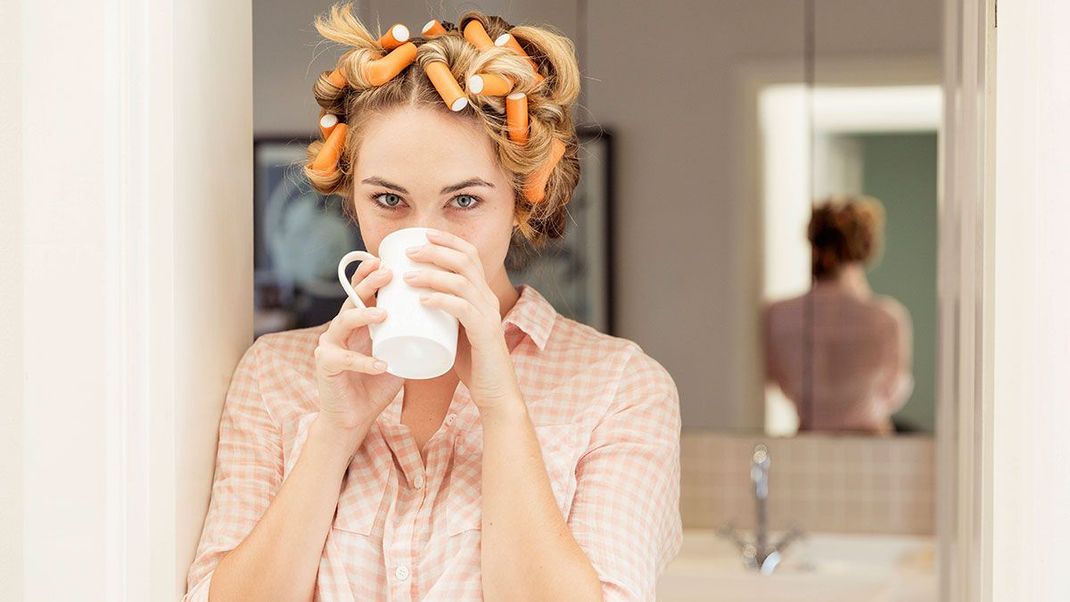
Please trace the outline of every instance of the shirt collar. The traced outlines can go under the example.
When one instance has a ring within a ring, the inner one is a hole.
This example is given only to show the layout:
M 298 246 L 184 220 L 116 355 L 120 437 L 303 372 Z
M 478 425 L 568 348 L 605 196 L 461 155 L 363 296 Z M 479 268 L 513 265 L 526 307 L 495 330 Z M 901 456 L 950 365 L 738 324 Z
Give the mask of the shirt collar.
M 520 294 L 518 299 L 503 318 L 503 324 L 512 324 L 527 334 L 537 346 L 540 351 L 544 349 L 554 323 L 557 313 L 556 309 L 532 285 L 524 283 L 517 288 Z

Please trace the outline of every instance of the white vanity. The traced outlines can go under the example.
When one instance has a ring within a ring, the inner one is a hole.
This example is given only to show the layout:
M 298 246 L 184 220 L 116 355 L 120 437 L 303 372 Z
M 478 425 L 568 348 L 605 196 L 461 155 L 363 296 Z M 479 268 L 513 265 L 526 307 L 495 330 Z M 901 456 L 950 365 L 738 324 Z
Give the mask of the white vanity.
M 934 602 L 939 598 L 934 539 L 926 536 L 811 533 L 787 547 L 780 566 L 769 576 L 746 568 L 735 545 L 709 529 L 684 529 L 682 550 L 659 579 L 657 601 L 667 602 Z M 781 534 L 773 532 L 773 540 Z

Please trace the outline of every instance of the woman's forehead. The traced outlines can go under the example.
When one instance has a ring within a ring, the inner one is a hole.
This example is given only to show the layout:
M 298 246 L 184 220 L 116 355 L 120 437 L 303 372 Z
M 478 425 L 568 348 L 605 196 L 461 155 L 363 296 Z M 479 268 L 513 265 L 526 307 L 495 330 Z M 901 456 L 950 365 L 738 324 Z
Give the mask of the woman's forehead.
M 408 108 L 389 112 L 372 119 L 364 129 L 357 155 L 357 174 L 384 175 L 379 172 L 410 173 L 415 171 L 440 170 L 450 172 L 488 171 L 497 168 L 492 140 L 472 120 L 429 109 Z M 456 173 L 440 174 L 452 177 Z

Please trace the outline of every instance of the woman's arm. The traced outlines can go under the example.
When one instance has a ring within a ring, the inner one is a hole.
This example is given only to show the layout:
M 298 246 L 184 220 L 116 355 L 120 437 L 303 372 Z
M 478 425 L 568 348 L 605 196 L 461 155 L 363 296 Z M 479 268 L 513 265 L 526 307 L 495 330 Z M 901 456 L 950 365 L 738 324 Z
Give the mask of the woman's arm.
M 526 407 L 519 403 L 513 411 L 490 409 L 484 411 L 482 563 L 484 600 L 557 600 L 654 601 L 656 580 L 683 543 L 679 501 L 681 423 L 676 385 L 663 367 L 636 347 L 622 369 L 617 391 L 577 467 L 577 490 L 567 522 L 563 519 L 552 492 Z
M 537 600 L 601 601 L 602 597 L 598 577 L 586 556 L 573 537 L 554 497 L 539 444 L 524 401 L 518 392 L 513 403 L 481 411 L 484 444 L 482 471 L 482 528 L 481 553 L 483 598 L 486 602 Z
M 889 416 L 900 410 L 908 402 L 914 387 L 912 350 L 913 346 L 913 333 L 912 322 L 909 312 L 898 301 L 890 300 L 884 305 L 893 319 L 891 331 L 887 338 L 890 360 L 888 366 L 888 372 L 884 384 L 885 409 Z
M 317 417 L 311 424 L 303 450 L 290 474 L 283 480 L 282 436 L 259 391 L 258 356 L 266 345 L 258 340 L 247 350 L 236 369 L 223 407 L 211 501 L 195 559 L 189 570 L 189 589 L 183 601 L 268 600 L 310 599 L 321 553 L 349 460 L 363 438 L 364 432 L 340 432 L 326 428 Z
M 273 601 L 311 600 L 322 552 L 338 501 L 342 480 L 353 453 L 365 436 L 363 432 L 342 432 L 316 417 L 309 428 L 308 437 L 297 461 L 266 512 L 249 535 L 220 561 L 212 579 L 210 598 L 211 602 L 255 600 Z
M 636 345 L 623 366 L 616 393 L 603 417 L 594 429 L 587 449 L 576 464 L 577 488 L 568 518 L 568 524 L 574 537 L 597 571 L 602 589 L 602 599 L 608 602 L 654 601 L 657 580 L 682 546 L 682 519 L 680 511 L 680 455 L 681 419 L 678 390 L 668 371 Z

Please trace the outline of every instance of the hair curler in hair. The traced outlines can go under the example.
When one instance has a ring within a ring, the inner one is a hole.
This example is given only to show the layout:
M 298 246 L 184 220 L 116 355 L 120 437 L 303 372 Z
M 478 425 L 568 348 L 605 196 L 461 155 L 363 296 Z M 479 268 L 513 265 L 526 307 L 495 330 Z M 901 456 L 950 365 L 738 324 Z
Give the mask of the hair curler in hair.
M 555 137 L 552 141 L 550 155 L 547 161 L 543 164 L 527 178 L 524 188 L 524 195 L 527 200 L 532 203 L 538 203 L 544 200 L 545 196 L 545 188 L 549 178 L 554 168 L 561 159 L 565 151 L 565 144 Z
M 409 40 L 409 29 L 404 25 L 399 23 L 394 25 L 384 34 L 379 38 L 378 42 L 383 49 L 388 50 L 396 48 Z
M 327 76 L 328 82 L 335 87 L 340 89 L 347 87 L 347 82 L 340 70 L 341 69 L 336 68 Z
M 329 136 L 318 153 L 311 166 L 312 170 L 320 175 L 325 176 L 329 175 L 337 169 L 338 162 L 345 145 L 347 130 L 347 125 L 344 123 L 338 123 L 333 127 Z
M 510 93 L 514 84 L 512 80 L 499 74 L 491 73 L 478 73 L 468 78 L 467 83 L 467 90 L 472 93 L 490 96 L 504 96 Z
M 508 95 L 506 98 L 506 115 L 507 133 L 510 140 L 520 144 L 525 144 L 528 139 L 528 118 L 527 95 L 521 92 L 517 92 Z
M 494 47 L 494 44 L 485 29 L 482 23 L 477 19 L 472 19 L 465 25 L 463 33 L 465 39 L 482 51 Z
M 526 53 L 516 40 L 514 36 L 509 33 L 504 33 L 494 40 L 494 45 L 500 47 L 508 47 L 528 61 L 533 71 L 537 82 L 542 82 L 545 78 L 539 71 L 537 63 Z
M 417 47 L 411 42 L 407 42 L 397 47 L 384 57 L 370 61 L 364 66 L 364 75 L 371 85 L 378 86 L 383 84 L 390 80 L 415 61 L 417 54 Z
M 436 60 L 425 64 L 424 69 L 426 73 L 446 105 L 453 111 L 460 111 L 468 105 L 468 99 L 453 75 L 448 65 L 444 61 Z
M 447 31 L 440 21 L 436 19 L 432 19 L 425 24 L 420 33 L 426 38 L 430 39 L 447 33 Z
M 322 137 L 325 141 L 329 137 L 332 131 L 339 122 L 338 116 L 331 113 L 326 113 L 319 119 L 319 126 Z

